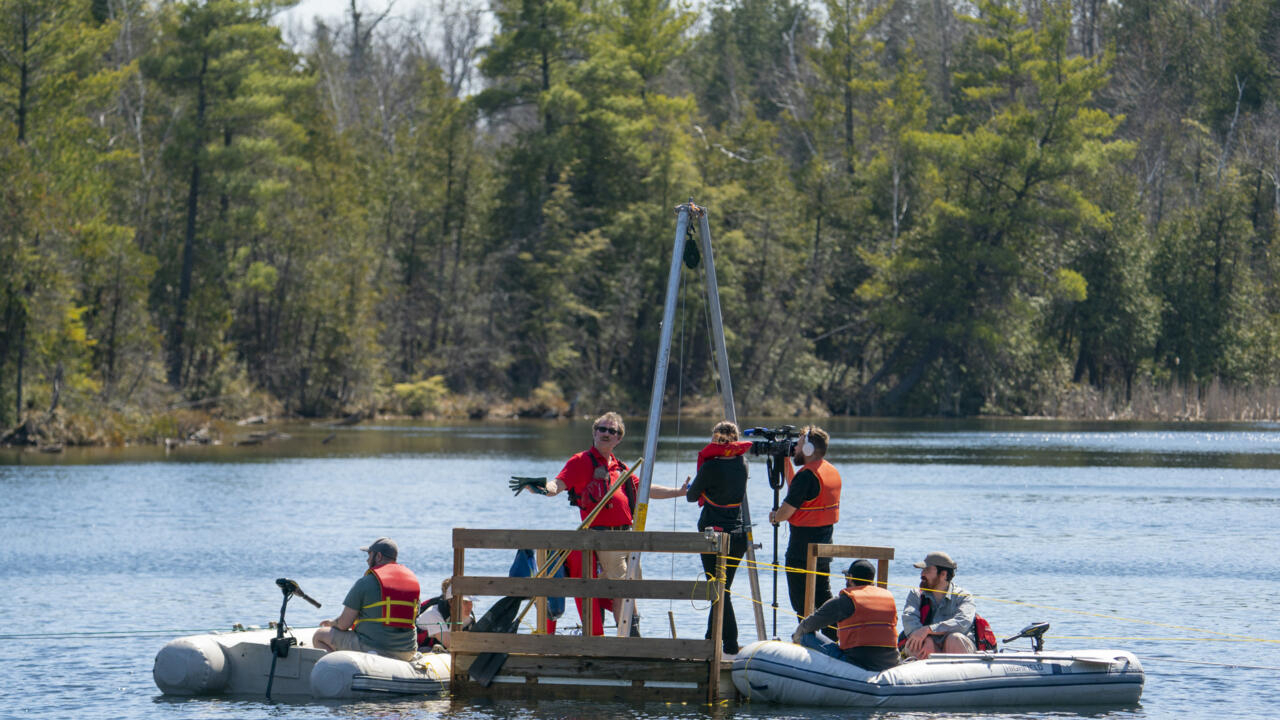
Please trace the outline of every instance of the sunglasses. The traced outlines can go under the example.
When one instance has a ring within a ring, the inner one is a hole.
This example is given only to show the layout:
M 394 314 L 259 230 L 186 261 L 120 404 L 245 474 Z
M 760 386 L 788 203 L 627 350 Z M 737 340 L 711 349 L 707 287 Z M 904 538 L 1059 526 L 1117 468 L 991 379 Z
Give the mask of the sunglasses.
M 620 430 L 612 427 L 600 426 L 595 426 L 594 430 L 599 433 L 603 433 L 609 435 L 620 435 Z

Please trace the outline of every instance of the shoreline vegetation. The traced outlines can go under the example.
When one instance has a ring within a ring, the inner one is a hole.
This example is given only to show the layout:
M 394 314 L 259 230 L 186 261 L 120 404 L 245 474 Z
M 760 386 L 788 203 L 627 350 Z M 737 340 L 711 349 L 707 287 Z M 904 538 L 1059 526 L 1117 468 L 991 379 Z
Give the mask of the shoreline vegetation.
M 235 435 L 234 445 L 257 445 L 287 436 L 265 427 L 282 421 L 305 420 L 337 428 L 377 419 L 456 420 L 562 419 L 593 416 L 547 387 L 527 398 L 499 399 L 481 396 L 423 392 L 422 388 L 397 385 L 385 397 L 391 401 L 330 418 L 310 418 L 282 413 L 280 405 L 261 396 L 238 398 L 238 402 L 183 403 L 150 409 L 138 408 L 70 411 L 65 409 L 29 414 L 23 423 L 0 434 L 0 447 L 16 447 L 55 454 L 67 447 L 112 447 L 160 445 L 170 448 L 192 445 L 222 444 Z M 1199 387 L 1136 385 L 1127 399 L 1117 394 L 1108 395 L 1086 385 L 1068 388 L 1056 402 L 1036 415 L 980 414 L 969 418 L 1020 418 L 1030 420 L 1169 422 L 1243 422 L 1280 420 L 1280 386 L 1257 390 L 1237 390 L 1215 382 Z M 812 418 L 828 417 L 833 414 L 819 403 L 796 402 L 790 405 L 774 404 L 767 416 Z M 720 415 L 719 397 L 687 397 L 680 411 L 686 418 L 714 418 Z M 643 415 L 644 408 L 632 407 L 626 415 Z

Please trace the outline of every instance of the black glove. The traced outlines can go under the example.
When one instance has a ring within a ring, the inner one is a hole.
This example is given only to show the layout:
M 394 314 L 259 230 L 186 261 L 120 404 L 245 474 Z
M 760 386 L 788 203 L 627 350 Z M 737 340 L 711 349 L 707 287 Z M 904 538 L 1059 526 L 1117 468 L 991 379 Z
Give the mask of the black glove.
M 526 487 L 536 494 L 546 495 L 546 477 L 537 478 L 512 476 L 512 478 L 509 482 L 509 487 L 517 497 Z

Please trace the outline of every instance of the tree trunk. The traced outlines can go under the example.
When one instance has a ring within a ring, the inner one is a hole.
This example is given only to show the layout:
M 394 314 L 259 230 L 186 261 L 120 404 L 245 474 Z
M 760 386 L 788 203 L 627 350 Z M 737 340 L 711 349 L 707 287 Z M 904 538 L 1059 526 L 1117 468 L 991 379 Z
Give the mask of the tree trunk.
M 204 126 L 207 99 L 204 81 L 208 66 L 207 52 L 202 59 L 201 68 L 197 78 L 196 132 L 192 145 L 192 166 L 187 205 L 186 224 L 182 257 L 179 294 L 176 304 L 173 331 L 170 341 L 169 384 L 179 388 L 182 380 L 183 360 L 185 347 L 186 307 L 190 295 L 194 261 L 194 253 L 197 213 L 201 179 L 200 152 L 203 144 Z

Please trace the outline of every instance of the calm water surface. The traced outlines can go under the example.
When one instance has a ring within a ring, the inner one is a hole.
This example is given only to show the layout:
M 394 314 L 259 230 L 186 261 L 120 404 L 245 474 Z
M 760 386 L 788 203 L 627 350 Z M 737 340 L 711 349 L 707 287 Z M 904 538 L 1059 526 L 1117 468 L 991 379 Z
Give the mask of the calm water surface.
M 427 589 L 451 572 L 450 528 L 572 528 L 578 515 L 562 499 L 509 494 L 509 475 L 554 475 L 568 455 L 587 446 L 587 422 L 446 425 L 380 424 L 348 428 L 282 427 L 292 437 L 259 447 L 71 451 L 55 456 L 0 450 L 0 581 L 12 603 L 0 671 L 0 717 L 94 718 L 333 717 L 504 719 L 870 717 L 854 712 L 755 705 L 717 708 L 548 702 L 536 704 L 417 700 L 377 703 L 267 704 L 251 699 L 171 699 L 160 696 L 150 676 L 154 653 L 174 635 L 267 622 L 280 611 L 275 577 L 293 577 L 326 607 L 290 603 L 289 621 L 301 627 L 332 616 L 365 560 L 356 548 L 381 535 L 392 535 Z M 961 565 L 956 582 L 979 597 L 979 608 L 1002 637 L 1033 621 L 1050 621 L 1049 649 L 1124 648 L 1139 654 L 1149 674 L 1140 707 L 1048 712 L 1036 709 L 944 714 L 948 717 L 1269 718 L 1280 698 L 1280 634 L 1271 603 L 1280 595 L 1280 426 L 1269 424 L 1159 426 L 1036 422 L 907 422 L 832 420 L 832 460 L 842 471 L 845 486 L 836 543 L 894 546 L 889 584 L 900 601 L 918 576 L 910 564 L 932 549 L 947 549 Z M 690 473 L 709 421 L 665 422 L 654 482 L 673 486 Z M 667 636 L 667 611 L 674 612 L 681 637 L 700 636 L 705 620 L 704 602 L 641 602 L 646 635 Z M 697 508 L 682 501 L 654 501 L 649 529 L 693 529 Z M 645 576 L 691 579 L 700 574 L 696 559 L 650 556 Z M 773 502 L 761 462 L 752 464 L 751 505 L 758 520 Z M 468 553 L 469 570 L 503 575 L 511 559 L 503 553 Z M 641 453 L 644 423 L 635 420 L 617 454 L 629 463 Z M 772 555 L 772 529 L 756 525 L 761 560 Z M 749 600 L 735 601 L 745 637 L 751 635 Z M 875 717 L 925 718 L 941 713 L 873 713 Z M 789 635 L 795 621 L 780 615 L 778 632 Z M 768 572 L 760 576 L 766 601 L 772 588 Z M 733 589 L 746 595 L 749 587 L 744 576 Z

